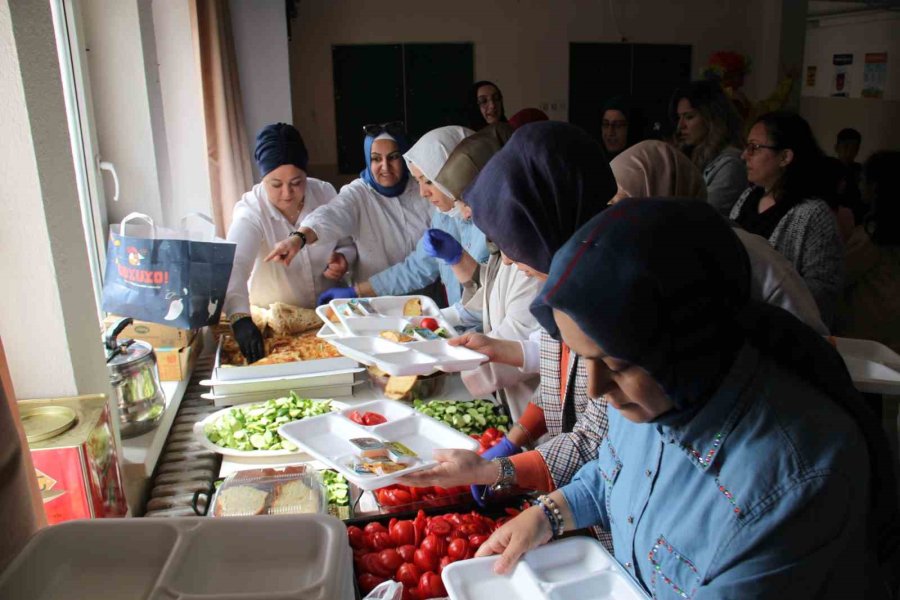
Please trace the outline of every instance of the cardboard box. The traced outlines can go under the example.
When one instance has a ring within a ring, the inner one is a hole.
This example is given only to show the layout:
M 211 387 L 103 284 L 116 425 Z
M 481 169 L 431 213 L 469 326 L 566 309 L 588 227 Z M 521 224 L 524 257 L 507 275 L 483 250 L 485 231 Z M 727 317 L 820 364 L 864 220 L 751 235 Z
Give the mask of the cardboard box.
M 194 335 L 193 339 L 190 344 L 180 348 L 156 348 L 155 350 L 158 366 L 158 370 L 161 381 L 179 381 L 189 376 L 198 356 L 202 350 L 203 340 L 203 335 Z
M 134 320 L 133 324 L 127 327 L 119 334 L 118 339 L 134 338 L 148 343 L 155 348 L 175 349 L 188 347 L 197 330 L 180 329 L 156 323 Z M 122 318 L 115 315 L 108 315 L 103 322 L 103 328 L 104 332 L 117 321 Z

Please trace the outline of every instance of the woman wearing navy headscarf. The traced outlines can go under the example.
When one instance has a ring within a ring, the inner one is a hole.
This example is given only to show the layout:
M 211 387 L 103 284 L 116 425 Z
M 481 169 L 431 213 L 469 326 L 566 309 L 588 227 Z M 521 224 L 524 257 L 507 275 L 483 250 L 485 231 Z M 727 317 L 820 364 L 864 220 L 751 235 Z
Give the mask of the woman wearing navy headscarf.
M 265 259 L 290 265 L 299 251 L 306 246 L 321 243 L 332 243 L 346 236 L 352 237 L 358 251 L 358 259 L 354 273 L 354 281 L 367 281 L 374 275 L 401 261 L 415 249 L 418 241 L 430 223 L 433 208 L 430 203 L 419 195 L 415 182 L 410 179 L 403 155 L 408 149 L 402 123 L 394 122 L 385 124 L 365 126 L 364 148 L 366 164 L 359 178 L 344 186 L 335 200 L 315 211 L 302 220 L 298 229 L 276 245 Z
M 300 133 L 290 124 L 276 123 L 265 126 L 257 135 L 255 157 L 263 181 L 242 196 L 235 206 L 227 240 L 236 243 L 235 259 L 224 306 L 242 353 L 250 364 L 264 356 L 262 335 L 250 317 L 251 305 L 266 307 L 271 303 L 280 302 L 306 308 L 315 308 L 317 295 L 334 286 L 341 279 L 356 256 L 356 250 L 350 239 L 343 236 L 303 251 L 287 269 L 263 261 L 274 247 L 318 207 L 327 205 L 336 195 L 333 185 L 307 176 L 308 153 Z
M 582 226 L 554 257 L 547 282 L 532 310 L 544 327 L 558 334 L 587 363 L 589 396 L 605 396 L 609 405 L 609 431 L 596 459 L 582 468 L 571 483 L 539 499 L 537 504 L 495 532 L 477 554 L 503 553 L 494 568 L 504 573 L 522 553 L 567 531 L 597 524 L 612 532 L 616 558 L 654 598 L 886 597 L 877 552 L 896 530 L 897 502 L 891 455 L 879 423 L 858 397 L 840 355 L 819 335 L 784 310 L 750 300 L 748 257 L 735 234 L 711 206 L 692 201 L 627 199 Z

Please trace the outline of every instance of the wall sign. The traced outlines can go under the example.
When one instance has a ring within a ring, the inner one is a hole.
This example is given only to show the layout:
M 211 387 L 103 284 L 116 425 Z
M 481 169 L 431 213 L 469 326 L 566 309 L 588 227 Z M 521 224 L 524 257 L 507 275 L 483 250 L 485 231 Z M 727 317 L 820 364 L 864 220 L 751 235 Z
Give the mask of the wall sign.
M 849 81 L 849 67 L 853 62 L 853 54 L 833 54 L 834 76 L 831 96 L 848 97 Z
M 862 92 L 862 96 L 868 98 L 883 98 L 887 75 L 887 53 L 865 53 L 864 70 L 864 82 Z

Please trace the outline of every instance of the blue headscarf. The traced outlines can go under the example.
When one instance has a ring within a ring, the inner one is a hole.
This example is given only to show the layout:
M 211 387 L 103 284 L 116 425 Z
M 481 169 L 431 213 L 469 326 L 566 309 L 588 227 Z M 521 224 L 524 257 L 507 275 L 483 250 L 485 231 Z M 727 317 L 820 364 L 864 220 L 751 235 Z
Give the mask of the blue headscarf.
M 256 140 L 255 157 L 261 177 L 282 165 L 291 164 L 306 172 L 308 163 L 308 153 L 301 135 L 298 130 L 289 124 L 281 123 L 275 123 L 263 127 L 257 135 Z
M 566 123 L 547 121 L 528 124 L 516 130 L 502 149 L 494 155 L 462 196 L 473 210 L 473 223 L 509 258 L 544 273 L 548 273 L 553 255 L 579 227 L 604 209 L 617 191 L 615 180 L 601 145 L 580 128 Z
M 402 165 L 402 174 L 398 183 L 390 187 L 386 187 L 378 184 L 371 172 L 371 150 L 373 142 L 377 139 L 390 139 L 395 141 L 398 145 L 398 149 L 401 155 L 405 153 L 409 150 L 409 144 L 405 137 L 400 135 L 395 136 L 383 133 L 378 136 L 366 136 L 364 141 L 365 167 L 360 173 L 360 178 L 384 197 L 397 197 L 405 191 L 409 177 L 409 172 L 405 161 L 401 159 Z

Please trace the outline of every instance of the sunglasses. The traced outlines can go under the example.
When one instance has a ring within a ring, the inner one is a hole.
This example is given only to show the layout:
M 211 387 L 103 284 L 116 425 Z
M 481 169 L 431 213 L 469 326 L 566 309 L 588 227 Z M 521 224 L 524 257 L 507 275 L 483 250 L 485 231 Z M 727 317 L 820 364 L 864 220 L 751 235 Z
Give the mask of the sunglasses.
M 394 121 L 380 124 L 368 124 L 363 126 L 363 131 L 367 136 L 376 137 L 382 133 L 386 133 L 394 137 L 405 135 L 405 124 L 401 121 Z

